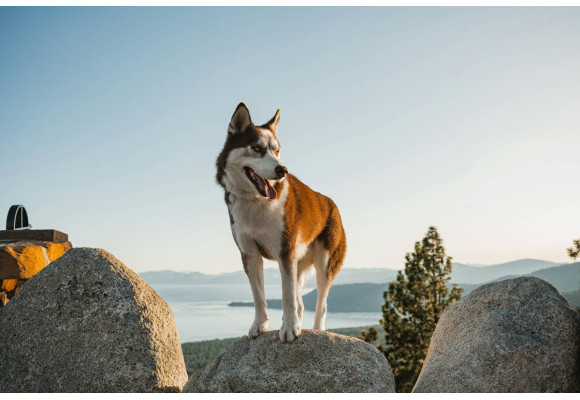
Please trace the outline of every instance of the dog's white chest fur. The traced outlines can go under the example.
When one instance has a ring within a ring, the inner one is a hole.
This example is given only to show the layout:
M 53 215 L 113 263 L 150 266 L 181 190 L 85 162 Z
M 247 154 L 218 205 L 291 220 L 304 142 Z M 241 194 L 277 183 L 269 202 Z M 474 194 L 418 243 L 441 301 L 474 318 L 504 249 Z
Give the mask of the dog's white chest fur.
M 228 207 L 234 223 L 231 226 L 233 235 L 238 246 L 242 252 L 247 253 L 255 252 L 256 248 L 256 243 L 269 255 L 275 258 L 279 256 L 281 249 L 282 234 L 284 230 L 284 207 L 288 189 L 286 183 L 278 199 L 273 200 L 261 199 L 247 199 L 238 197 L 234 195 L 230 195 L 230 203 Z

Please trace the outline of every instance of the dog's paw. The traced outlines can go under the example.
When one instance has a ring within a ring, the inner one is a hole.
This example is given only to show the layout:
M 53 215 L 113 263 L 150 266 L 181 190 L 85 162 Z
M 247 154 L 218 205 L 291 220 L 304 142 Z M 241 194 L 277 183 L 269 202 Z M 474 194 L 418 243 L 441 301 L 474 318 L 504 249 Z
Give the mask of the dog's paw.
M 288 323 L 284 321 L 280 329 L 279 333 L 280 341 L 283 343 L 287 342 L 289 343 L 293 342 L 296 338 L 300 336 L 301 332 L 301 327 L 299 321 L 295 320 Z
M 255 338 L 260 335 L 264 333 L 268 332 L 268 320 L 260 322 L 258 321 L 254 321 L 254 322 L 250 328 L 248 335 L 251 339 Z

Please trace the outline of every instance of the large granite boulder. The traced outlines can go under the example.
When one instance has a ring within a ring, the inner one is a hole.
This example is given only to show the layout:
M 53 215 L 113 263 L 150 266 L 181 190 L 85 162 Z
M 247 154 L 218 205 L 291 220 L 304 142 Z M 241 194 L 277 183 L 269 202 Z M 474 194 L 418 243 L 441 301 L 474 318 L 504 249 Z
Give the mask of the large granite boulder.
M 580 314 L 549 282 L 533 277 L 521 277 L 484 285 L 446 309 L 434 332 L 422 370 L 414 388 L 414 392 L 580 392 Z
M 187 380 L 187 374 L 175 322 L 170 308 L 160 296 L 131 270 L 112 255 L 101 249 L 77 248 L 71 250 L 30 279 L 7 305 L 0 310 L 0 392 L 131 392 L 180 391 Z
M 223 350 L 213 362 L 190 378 L 183 391 L 188 392 L 395 392 L 394 376 L 386 359 L 375 347 L 356 338 L 316 330 L 303 330 L 302 335 L 292 343 L 281 343 L 276 330 L 252 339 L 245 337 Z

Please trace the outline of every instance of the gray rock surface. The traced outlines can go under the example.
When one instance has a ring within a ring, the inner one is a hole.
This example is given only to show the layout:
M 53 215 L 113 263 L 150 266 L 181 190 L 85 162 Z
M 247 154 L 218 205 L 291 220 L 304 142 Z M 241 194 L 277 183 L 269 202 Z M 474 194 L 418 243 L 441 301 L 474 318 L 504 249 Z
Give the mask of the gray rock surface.
M 580 314 L 549 282 L 533 277 L 520 277 L 482 286 L 461 300 L 446 309 L 434 332 L 423 368 L 414 388 L 415 392 L 580 392 Z
M 214 361 L 190 378 L 183 391 L 188 392 L 395 392 L 395 386 L 393 374 L 387 360 L 374 346 L 355 338 L 322 331 L 304 330 L 302 335 L 292 343 L 281 343 L 278 336 L 278 331 L 269 332 L 254 339 L 243 338 L 222 351 Z
M 130 269 L 108 252 L 99 249 L 77 248 L 69 251 L 26 282 L 17 294 L 0 312 L 0 392 L 179 392 L 187 380 L 185 365 L 175 322 L 171 310 L 163 299 Z

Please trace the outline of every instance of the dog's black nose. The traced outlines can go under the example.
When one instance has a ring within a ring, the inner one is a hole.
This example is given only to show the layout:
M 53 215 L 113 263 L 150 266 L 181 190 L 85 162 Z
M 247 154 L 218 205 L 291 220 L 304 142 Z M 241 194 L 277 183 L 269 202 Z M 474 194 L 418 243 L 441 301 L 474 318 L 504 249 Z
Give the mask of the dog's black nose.
M 288 172 L 287 168 L 284 166 L 278 166 L 275 168 L 275 172 L 278 177 L 284 177 Z

